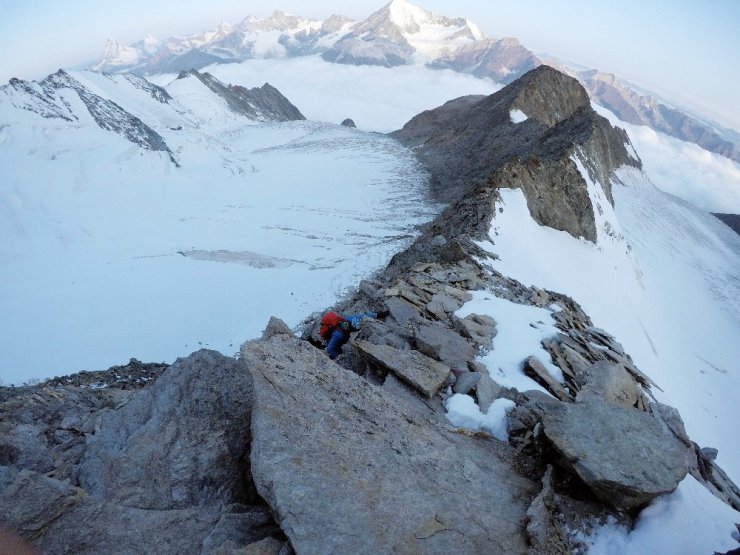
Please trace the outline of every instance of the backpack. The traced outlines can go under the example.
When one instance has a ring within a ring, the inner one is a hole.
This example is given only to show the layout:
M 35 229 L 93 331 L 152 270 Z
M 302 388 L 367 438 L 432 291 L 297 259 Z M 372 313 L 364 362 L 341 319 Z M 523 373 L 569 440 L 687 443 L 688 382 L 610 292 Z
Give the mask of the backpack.
M 321 320 L 320 330 L 319 334 L 324 341 L 329 341 L 334 330 L 345 320 L 342 316 L 335 312 L 330 311 L 323 316 Z

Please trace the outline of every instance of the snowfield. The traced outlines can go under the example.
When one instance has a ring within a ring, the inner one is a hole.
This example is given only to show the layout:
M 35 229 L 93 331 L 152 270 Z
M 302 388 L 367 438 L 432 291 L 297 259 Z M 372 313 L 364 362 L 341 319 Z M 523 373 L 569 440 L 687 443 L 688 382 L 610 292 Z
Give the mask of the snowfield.
M 110 97 L 123 86 L 118 102 L 155 126 L 171 147 L 182 168 L 176 168 L 165 154 L 148 152 L 93 124 L 83 107 L 77 107 L 78 123 L 44 119 L 33 113 L 11 109 L 3 102 L 0 160 L 4 178 L 0 184 L 0 261 L 0 307 L 4 332 L 0 337 L 0 379 L 7 384 L 90 369 L 101 369 L 135 358 L 148 361 L 171 361 L 203 346 L 233 354 L 244 340 L 257 336 L 273 314 L 294 326 L 306 316 L 327 307 L 347 290 L 381 266 L 413 237 L 417 226 L 435 213 L 422 199 L 425 176 L 409 151 L 384 136 L 317 122 L 256 123 L 235 117 L 195 79 L 180 80 L 169 90 L 176 100 L 171 106 L 141 100 L 140 90 L 96 74 L 74 74 L 99 96 Z M 68 102 L 80 101 L 70 92 Z

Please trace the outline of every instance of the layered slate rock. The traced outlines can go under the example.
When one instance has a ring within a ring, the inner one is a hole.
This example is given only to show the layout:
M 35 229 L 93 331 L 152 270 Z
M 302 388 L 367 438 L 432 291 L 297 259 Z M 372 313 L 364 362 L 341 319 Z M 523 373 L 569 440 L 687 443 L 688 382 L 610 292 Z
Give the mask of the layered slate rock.
M 249 433 L 252 398 L 251 376 L 242 363 L 213 351 L 202 350 L 176 362 L 151 386 L 140 391 L 120 409 L 102 414 L 96 433 L 88 437 L 84 456 L 79 466 L 79 484 L 92 496 L 129 506 L 147 509 L 173 509 L 196 505 L 224 505 L 236 502 L 246 502 L 249 497 L 249 478 L 246 474 L 250 438 Z
M 655 498 L 673 491 L 688 472 L 685 450 L 679 441 L 652 414 L 589 397 L 578 403 L 548 402 L 542 414 L 542 431 L 551 444 L 562 456 L 562 464 L 573 470 L 595 495 L 605 503 L 618 509 L 630 510 L 642 507 Z
M 375 345 L 367 341 L 359 340 L 353 344 L 372 361 L 391 371 L 402 380 L 420 392 L 426 397 L 430 398 L 437 393 L 450 376 L 450 368 L 428 357 L 417 351 L 409 350 L 399 350 L 389 346 L 381 345 Z
M 298 553 L 441 553 L 464 552 L 526 553 L 526 510 L 537 486 L 516 473 L 511 447 L 492 438 L 474 437 L 456 433 L 435 419 L 425 420 L 388 392 L 343 369 L 307 343 L 281 335 L 265 341 L 246 343 L 240 354 L 254 376 L 255 404 L 252 421 L 252 470 L 257 489 L 273 509 L 280 524 Z

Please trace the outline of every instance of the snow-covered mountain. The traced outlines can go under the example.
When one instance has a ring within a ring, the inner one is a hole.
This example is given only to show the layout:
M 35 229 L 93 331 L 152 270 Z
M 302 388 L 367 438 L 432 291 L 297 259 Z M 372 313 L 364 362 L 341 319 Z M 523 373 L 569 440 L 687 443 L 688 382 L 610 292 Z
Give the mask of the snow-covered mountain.
M 354 22 L 342 16 L 333 16 L 324 21 L 309 20 L 277 10 L 269 17 L 262 20 L 250 15 L 236 25 L 225 23 L 213 30 L 186 37 L 171 37 L 163 41 L 149 37 L 135 44 L 125 46 L 109 38 L 101 59 L 90 67 L 95 71 L 114 72 L 125 71 L 145 75 L 160 73 L 175 73 L 192 69 L 200 69 L 208 65 L 220 63 L 232 63 L 255 58 L 272 58 L 319 53 L 326 49 L 351 28 Z
M 339 63 L 393 66 L 411 63 L 427 63 L 485 37 L 475 24 L 464 18 L 450 18 L 434 14 L 402 0 L 392 0 L 390 3 L 371 15 L 365 20 L 353 26 L 351 32 L 344 36 L 322 55 L 325 60 Z
M 188 37 L 174 37 L 161 41 L 149 36 L 132 45 L 123 45 L 110 39 L 99 61 L 90 67 L 98 71 L 132 71 L 140 74 L 173 73 L 206 67 L 212 64 L 234 63 L 252 59 L 321 55 L 324 60 L 340 64 L 394 66 L 409 64 L 426 64 L 437 69 L 450 69 L 507 84 L 544 62 L 515 38 L 488 39 L 474 23 L 464 18 L 452 18 L 432 13 L 404 0 L 393 0 L 363 21 L 355 22 L 345 17 L 335 15 L 324 21 L 310 20 L 278 11 L 262 21 L 251 15 L 237 25 L 222 24 L 216 29 Z M 583 71 L 548 57 L 545 62 L 578 77 L 596 102 L 612 111 L 625 122 L 643 125 L 684 141 L 692 142 L 711 152 L 716 152 L 736 162 L 740 161 L 740 137 L 737 133 L 638 90 L 623 80 L 597 70 Z

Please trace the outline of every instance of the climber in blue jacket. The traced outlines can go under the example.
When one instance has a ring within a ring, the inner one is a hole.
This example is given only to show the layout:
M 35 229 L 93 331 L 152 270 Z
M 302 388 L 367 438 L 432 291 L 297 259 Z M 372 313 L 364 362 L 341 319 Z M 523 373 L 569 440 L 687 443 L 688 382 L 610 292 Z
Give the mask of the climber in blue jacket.
M 360 330 L 361 321 L 367 318 L 376 318 L 378 314 L 373 311 L 354 315 L 343 315 L 343 320 L 335 326 L 333 331 L 327 344 L 326 350 L 328 355 L 332 359 L 336 358 L 341 352 L 343 346 L 349 341 L 351 332 Z

